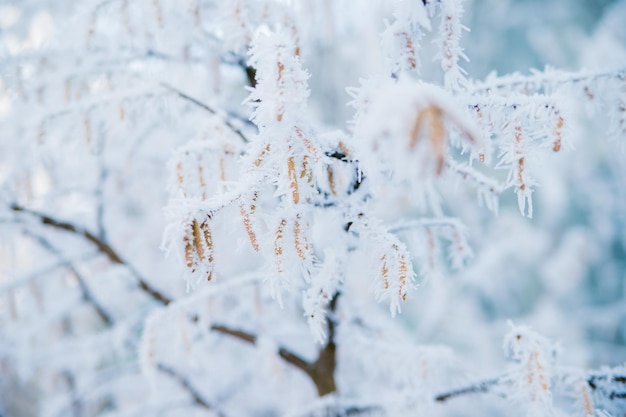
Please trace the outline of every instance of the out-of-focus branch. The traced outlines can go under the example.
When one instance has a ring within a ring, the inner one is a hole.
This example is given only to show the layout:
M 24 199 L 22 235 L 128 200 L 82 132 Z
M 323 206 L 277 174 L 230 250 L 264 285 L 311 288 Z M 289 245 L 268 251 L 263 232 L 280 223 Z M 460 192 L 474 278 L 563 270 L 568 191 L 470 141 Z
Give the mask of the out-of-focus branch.
M 194 403 L 204 408 L 215 411 L 219 416 L 224 417 L 224 414 L 217 410 L 205 399 L 203 397 L 199 391 L 193 386 L 189 380 L 179 373 L 172 367 L 169 366 L 162 363 L 158 363 L 156 367 L 161 372 L 169 376 L 177 382 L 184 390 L 188 392 L 193 399 Z
M 622 399 L 626 398 L 626 375 L 590 374 L 586 380 L 587 385 L 594 391 L 601 391 L 604 396 L 609 400 Z M 442 402 L 458 397 L 470 394 L 481 393 L 488 393 L 503 380 L 499 378 L 485 380 L 457 389 L 438 394 L 434 398 L 435 401 Z M 620 391 L 613 389 L 607 390 L 601 387 L 602 383 L 608 383 L 615 383 L 624 384 L 624 390 Z
M 328 323 L 328 342 L 320 352 L 317 360 L 309 367 L 309 375 L 314 381 L 320 397 L 334 392 L 337 390 L 335 378 L 336 360 L 336 344 L 335 340 L 336 324 L 335 312 L 340 294 L 338 291 L 334 295 L 329 304 L 327 317 Z
M 598 374 L 592 374 L 587 378 L 587 383 L 592 390 L 602 392 L 609 400 L 622 399 L 626 399 L 626 375 Z M 602 384 L 623 384 L 624 386 L 623 390 L 619 391 L 612 389 L 606 389 L 606 387 L 602 387 Z
M 599 79 L 608 78 L 613 78 L 624 79 L 626 76 L 626 68 L 622 68 L 617 70 L 596 72 L 584 71 L 572 73 L 561 71 L 557 71 L 541 72 L 527 76 L 516 74 L 491 80 L 487 80 L 470 87 L 468 93 L 471 94 L 490 93 L 489 92 L 507 88 L 512 89 L 533 86 L 532 91 L 536 90 L 538 85 L 545 89 L 545 85 L 561 85 L 571 83 L 588 82 Z
M 444 402 L 450 399 L 464 395 L 476 393 L 484 393 L 489 392 L 490 389 L 495 386 L 499 383 L 499 379 L 492 379 L 488 380 L 482 381 L 472 385 L 454 390 L 449 391 L 435 396 L 435 401 L 440 402 Z
M 207 104 L 185 93 L 166 83 L 162 82 L 159 84 L 164 88 L 175 94 L 179 97 L 194 104 L 195 105 L 214 115 L 219 115 L 218 111 L 213 108 Z M 242 139 L 244 143 L 248 143 L 250 141 L 243 132 L 242 130 L 233 125 L 229 119 L 223 117 L 222 119 L 225 125 L 234 133 Z
M 84 299 L 87 303 L 91 304 L 98 315 L 106 326 L 111 326 L 115 323 L 111 316 L 95 297 L 87 284 L 85 279 L 72 262 L 56 247 L 46 239 L 26 229 L 24 233 L 36 241 L 41 246 L 59 259 L 64 265 L 76 278 Z
M 113 263 L 125 266 L 134 276 L 137 281 L 139 287 L 152 298 L 161 304 L 166 305 L 170 303 L 172 299 L 153 287 L 127 262 L 104 240 L 98 237 L 93 233 L 86 229 L 68 222 L 58 220 L 48 215 L 32 210 L 28 209 L 17 204 L 12 204 L 10 207 L 14 212 L 27 214 L 37 219 L 44 225 L 71 233 L 82 237 L 91 243 Z
M 284 347 L 279 347 L 278 352 L 279 356 L 287 363 L 293 366 L 307 374 L 315 385 L 320 396 L 326 395 L 336 391 L 336 384 L 334 376 L 336 365 L 336 359 L 335 328 L 336 324 L 333 318 L 331 317 L 328 324 L 329 338 L 328 342 L 320 351 L 317 359 L 313 362 L 309 362 Z M 250 344 L 256 344 L 257 336 L 253 334 L 241 330 L 235 329 L 219 324 L 215 324 L 211 326 L 211 330 L 217 332 L 230 336 Z M 338 294 L 335 294 L 329 305 L 329 311 L 333 315 L 337 304 Z
M 257 336 L 251 333 L 235 329 L 219 324 L 215 324 L 211 326 L 211 330 L 220 333 L 225 334 L 250 344 L 256 344 Z M 278 351 L 279 356 L 288 363 L 308 374 L 311 364 L 296 354 L 281 346 Z

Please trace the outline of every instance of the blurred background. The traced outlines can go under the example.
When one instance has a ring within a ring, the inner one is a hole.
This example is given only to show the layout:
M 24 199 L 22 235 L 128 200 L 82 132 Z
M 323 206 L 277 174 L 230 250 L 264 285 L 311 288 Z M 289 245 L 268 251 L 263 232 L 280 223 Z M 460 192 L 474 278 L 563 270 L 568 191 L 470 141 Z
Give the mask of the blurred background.
M 128 284 L 133 274 L 100 258 L 78 238 L 65 235 L 52 249 L 41 242 L 57 240 L 58 234 L 16 215 L 8 206 L 14 202 L 81 224 L 117 245 L 141 273 L 172 295 L 186 294 L 172 261 L 164 258 L 160 246 L 165 222 L 162 209 L 167 202 L 167 162 L 174 148 L 204 133 L 205 123 L 197 110 L 154 92 L 160 82 L 169 83 L 233 114 L 248 116 L 242 106 L 247 80 L 240 61 L 246 52 L 231 53 L 220 39 L 220 7 L 210 1 L 198 2 L 205 20 L 199 27 L 181 17 L 195 6 L 164 0 L 156 11 L 152 1 L 136 2 L 129 6 L 129 22 L 115 13 L 121 2 L 78 1 L 0 0 L 0 297 L 0 416 L 115 415 L 107 393 L 96 406 L 75 408 L 112 369 L 138 376 L 137 349 L 142 320 L 153 305 Z M 493 376 L 502 371 L 506 361 L 501 346 L 507 320 L 528 324 L 540 333 L 561 343 L 560 364 L 580 368 L 616 366 L 626 362 L 626 142 L 624 122 L 611 118 L 617 108 L 626 113 L 626 89 L 623 77 L 620 89 L 593 78 L 571 97 L 589 98 L 570 102 L 571 125 L 567 126 L 567 147 L 541 166 L 533 219 L 521 217 L 513 190 L 503 193 L 497 215 L 476 204 L 475 191 L 449 181 L 440 188 L 446 215 L 458 217 L 467 225 L 474 258 L 462 271 L 453 272 L 442 255 L 442 276 L 420 282 L 420 289 L 397 320 L 416 344 L 441 344 L 451 347 L 470 375 Z M 471 80 L 482 80 L 493 72 L 501 75 L 551 67 L 571 71 L 611 72 L 626 65 L 626 0 L 467 0 L 463 22 L 470 29 L 460 41 L 470 61 L 462 64 Z M 349 130 L 353 113 L 345 87 L 358 86 L 360 78 L 386 72 L 380 49 L 380 36 L 394 9 L 391 1 L 312 0 L 277 3 L 297 5 L 292 17 L 300 30 L 302 64 L 311 74 L 310 116 L 324 129 Z M 92 338 L 103 326 L 85 302 L 76 275 L 85 275 L 106 307 L 125 319 L 122 332 Z M 421 79 L 441 85 L 443 79 L 432 34 L 424 34 L 421 53 Z M 249 264 L 239 259 L 221 270 L 226 275 Z M 77 262 L 79 272 L 62 269 L 68 258 Z M 84 369 L 98 369 L 97 378 L 80 377 Z M 143 394 L 131 377 L 125 387 Z M 74 112 L 79 116 L 68 123 L 62 115 Z M 98 105 L 103 96 L 113 105 Z

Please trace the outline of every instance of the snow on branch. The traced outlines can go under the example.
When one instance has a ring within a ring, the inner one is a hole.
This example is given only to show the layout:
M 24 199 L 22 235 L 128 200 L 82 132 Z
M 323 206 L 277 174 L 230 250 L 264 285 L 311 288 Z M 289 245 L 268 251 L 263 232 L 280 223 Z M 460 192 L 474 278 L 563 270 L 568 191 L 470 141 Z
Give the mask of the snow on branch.
M 542 71 L 533 70 L 533 74 L 526 76 L 516 73 L 509 75 L 499 76 L 495 73 L 491 73 L 484 81 L 474 82 L 468 88 L 467 94 L 486 94 L 516 92 L 526 95 L 530 95 L 541 92 L 544 90 L 552 90 L 557 87 L 569 84 L 588 84 L 603 79 L 608 79 L 623 80 L 626 75 L 626 68 L 619 68 L 609 71 L 593 71 L 585 70 L 577 72 L 569 72 L 558 70 L 549 67 Z
M 396 1 L 394 15 L 395 21 L 387 26 L 381 35 L 382 47 L 385 54 L 390 73 L 396 78 L 401 71 L 411 71 L 418 72 L 420 65 L 419 49 L 424 30 L 431 31 L 431 26 L 425 5 L 418 2 L 406 0 Z
M 465 88 L 468 82 L 466 76 L 466 71 L 459 66 L 459 58 L 469 61 L 460 44 L 460 39 L 463 31 L 470 31 L 467 27 L 461 24 L 461 17 L 464 11 L 463 4 L 463 0 L 439 0 L 441 18 L 438 41 L 440 48 L 437 58 L 441 60 L 441 66 L 444 72 L 444 85 L 447 91 L 456 91 L 462 88 Z

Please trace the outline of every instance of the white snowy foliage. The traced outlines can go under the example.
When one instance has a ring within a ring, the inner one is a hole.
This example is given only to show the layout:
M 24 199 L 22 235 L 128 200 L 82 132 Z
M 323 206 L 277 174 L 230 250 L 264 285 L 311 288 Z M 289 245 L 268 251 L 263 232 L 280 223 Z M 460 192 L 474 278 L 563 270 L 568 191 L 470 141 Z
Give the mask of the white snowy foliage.
M 298 122 L 297 118 L 301 113 L 309 95 L 309 91 L 307 81 L 309 74 L 301 68 L 298 56 L 294 55 L 295 46 L 290 36 L 280 32 L 269 32 L 263 27 L 256 32 L 252 48 L 249 53 L 250 57 L 249 64 L 256 69 L 257 84 L 246 101 L 256 108 L 251 117 L 252 121 L 261 129 L 269 127 L 284 120 L 286 125 Z
M 552 342 L 525 326 L 516 326 L 509 322 L 510 329 L 504 340 L 504 349 L 506 354 L 516 362 L 504 378 L 511 383 L 510 393 L 511 399 L 527 406 L 526 415 L 530 417 L 545 415 L 554 415 L 552 390 L 554 374 L 553 370 L 555 357 L 558 349 Z
M 438 2 L 440 6 L 440 17 L 439 38 L 440 50 L 437 58 L 441 60 L 441 67 L 444 72 L 444 84 L 446 89 L 454 91 L 465 87 L 467 80 L 466 76 L 467 72 L 459 66 L 459 59 L 469 60 L 460 45 L 460 39 L 464 30 L 470 30 L 461 23 L 461 18 L 464 11 L 463 4 L 463 0 L 442 0 Z
M 303 303 L 304 315 L 307 319 L 308 324 L 316 341 L 321 344 L 327 340 L 327 313 L 328 306 L 334 296 L 340 287 L 341 279 L 341 260 L 336 252 L 326 250 L 322 264 L 315 273 L 311 280 L 311 284 L 303 293 Z
M 425 6 L 418 1 L 398 0 L 395 3 L 394 22 L 387 25 L 385 30 L 381 35 L 382 49 L 386 55 L 386 59 L 390 73 L 396 76 L 402 71 L 411 71 L 418 72 L 420 66 L 419 49 L 424 30 L 431 31 L 431 25 Z
M 524 2 L 504 0 L 487 5 L 459 0 L 334 1 L 226 0 L 17 1 L 0 6 L 0 416 L 258 416 L 436 415 L 619 416 L 626 410 L 626 370 L 623 363 L 624 319 L 623 273 L 626 235 L 623 148 L 626 143 L 626 51 L 608 27 L 589 38 L 577 29 L 561 37 L 539 24 L 528 37 L 549 62 L 571 54 L 569 65 L 588 65 L 590 69 L 568 72 L 551 68 L 475 79 L 481 65 L 492 66 L 530 53 L 515 49 L 498 56 L 496 45 L 508 42 Z M 503 342 L 509 366 L 503 367 L 496 343 L 509 316 L 528 325 L 512 325 Z M 470 19 L 489 28 L 490 42 L 477 41 L 462 23 Z M 530 325 L 564 341 L 563 354 L 550 340 L 531 329 Z M 344 108 L 346 84 L 352 106 Z M 540 13 L 551 14 L 550 1 Z

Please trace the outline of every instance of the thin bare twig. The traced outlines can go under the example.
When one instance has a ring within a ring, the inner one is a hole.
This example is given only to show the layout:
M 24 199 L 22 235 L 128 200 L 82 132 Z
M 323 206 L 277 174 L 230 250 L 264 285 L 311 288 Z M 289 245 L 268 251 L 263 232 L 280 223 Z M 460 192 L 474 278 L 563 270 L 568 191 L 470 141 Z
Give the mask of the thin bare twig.
M 223 413 L 215 409 L 202 395 L 198 390 L 198 389 L 193 386 L 190 381 L 179 373 L 172 367 L 169 366 L 162 363 L 158 363 L 156 367 L 161 372 L 169 376 L 173 379 L 180 385 L 190 394 L 193 399 L 194 403 L 204 408 L 216 411 L 219 416 L 224 417 Z
M 499 383 L 499 379 L 489 379 L 491 380 L 482 381 L 478 383 L 465 387 L 440 394 L 435 397 L 435 401 L 440 402 L 444 402 L 455 397 L 475 393 L 484 393 L 488 392 L 491 388 Z
M 616 399 L 622 399 L 626 398 L 626 375 L 619 375 L 595 374 L 589 375 L 585 382 L 592 390 L 601 392 L 603 396 L 612 401 Z M 451 399 L 465 395 L 477 393 L 488 393 L 502 382 L 502 378 L 496 378 L 478 382 L 464 387 L 446 392 L 435 396 L 434 400 L 438 402 L 444 402 Z M 624 384 L 624 391 L 617 391 L 614 389 L 607 390 L 600 386 L 607 383 L 619 383 Z
M 220 115 L 217 110 L 216 110 L 207 104 L 187 94 L 164 82 L 158 83 L 164 88 L 175 94 L 184 100 L 188 101 L 212 114 L 216 115 Z M 242 130 L 233 125 L 229 119 L 222 117 L 223 123 L 234 133 L 242 139 L 244 143 L 248 143 L 250 141 L 243 132 Z

